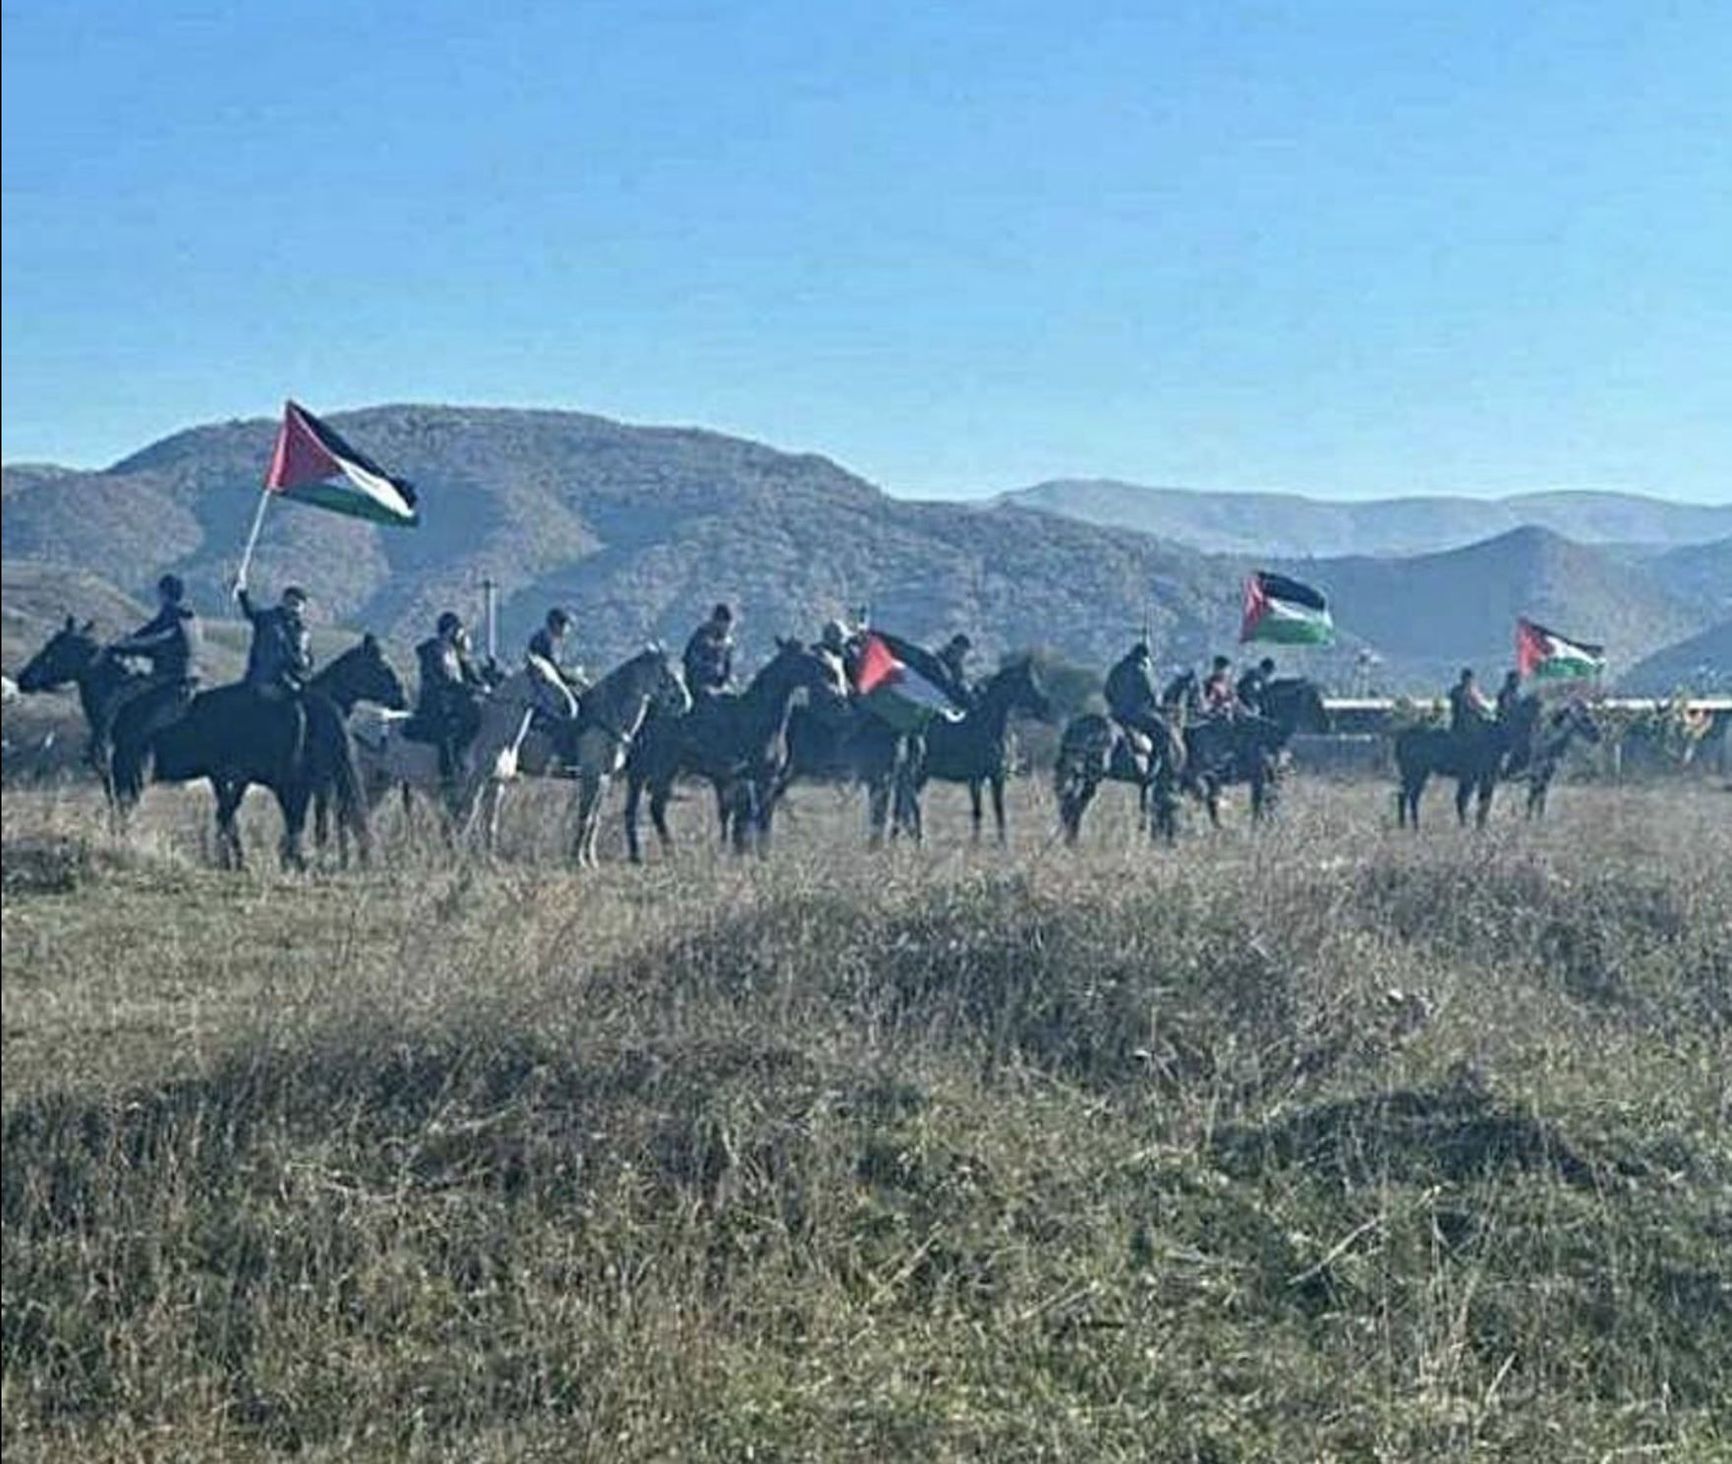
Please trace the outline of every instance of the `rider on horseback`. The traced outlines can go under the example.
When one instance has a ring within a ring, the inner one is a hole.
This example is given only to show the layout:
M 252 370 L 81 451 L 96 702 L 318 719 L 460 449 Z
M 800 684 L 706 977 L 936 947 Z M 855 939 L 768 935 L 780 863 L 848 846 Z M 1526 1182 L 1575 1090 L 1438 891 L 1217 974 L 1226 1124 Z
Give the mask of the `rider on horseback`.
M 1457 682 L 1447 694 L 1450 711 L 1450 732 L 1459 735 L 1476 735 L 1492 724 L 1493 708 L 1479 688 L 1472 668 L 1463 668 Z
M 558 606 L 548 611 L 543 624 L 531 637 L 526 648 L 526 661 L 532 671 L 537 671 L 556 685 L 562 685 L 574 694 L 584 690 L 588 682 L 581 672 L 566 665 L 562 657 L 566 637 L 573 622 L 570 613 Z
M 683 666 L 687 688 L 694 698 L 711 697 L 727 689 L 732 677 L 732 660 L 734 645 L 732 633 L 734 617 L 728 604 L 718 603 L 707 620 L 696 629 L 688 640 L 683 653 Z
M 479 698 L 487 691 L 487 680 L 472 661 L 467 633 L 459 616 L 448 609 L 437 618 L 435 634 L 415 647 L 420 673 L 420 696 L 414 717 L 404 734 L 416 740 L 433 742 L 438 750 L 440 774 L 448 793 L 454 797 L 462 753 L 480 726 Z
M 1202 686 L 1202 710 L 1205 716 L 1230 719 L 1237 715 L 1238 699 L 1233 682 L 1230 658 L 1217 654 L 1212 660 L 1211 669 Z
M 150 698 L 130 736 L 143 740 L 179 717 L 196 692 L 201 679 L 199 660 L 203 640 L 201 625 L 193 609 L 184 603 L 184 584 L 176 575 L 164 574 L 157 584 L 160 605 L 157 614 L 132 634 L 106 647 L 107 656 L 135 656 L 149 661 L 151 669 L 148 676 L 124 683 L 97 715 L 91 734 L 93 748 L 105 745 L 121 711 Z
M 1252 668 L 1246 671 L 1239 679 L 1236 690 L 1237 701 L 1252 714 L 1259 716 L 1264 715 L 1264 699 L 1276 668 L 1273 658 L 1265 656 Z
M 1151 649 L 1146 640 L 1139 640 L 1109 671 L 1105 681 L 1104 694 L 1112 717 L 1123 727 L 1151 738 L 1166 736 L 1155 685 Z
M 297 585 L 284 588 L 278 605 L 262 611 L 254 606 L 244 585 L 236 585 L 236 597 L 253 630 L 244 682 L 258 695 L 270 701 L 299 696 L 304 690 L 313 666 L 310 635 L 303 616 L 308 594 Z
M 1495 705 L 1496 720 L 1501 724 L 1508 724 L 1514 719 L 1521 696 L 1521 678 L 1519 670 L 1509 669 L 1497 693 Z
M 951 637 L 942 648 L 934 652 L 934 657 L 948 674 L 950 684 L 942 688 L 961 709 L 968 710 L 973 704 L 973 696 L 967 671 L 967 659 L 972 649 L 972 642 L 967 635 L 959 632 Z

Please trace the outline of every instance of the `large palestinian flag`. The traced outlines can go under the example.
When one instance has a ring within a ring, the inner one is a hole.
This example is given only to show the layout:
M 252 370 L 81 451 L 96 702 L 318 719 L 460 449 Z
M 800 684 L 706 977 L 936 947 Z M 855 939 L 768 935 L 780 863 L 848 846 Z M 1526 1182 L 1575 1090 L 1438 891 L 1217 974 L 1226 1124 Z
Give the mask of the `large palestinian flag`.
M 265 489 L 294 501 L 385 524 L 412 526 L 418 522 L 415 491 L 407 481 L 394 477 L 296 402 L 288 401 L 265 482 Z
M 1523 679 L 1550 683 L 1599 679 L 1605 668 L 1604 646 L 1572 641 L 1525 618 L 1518 618 L 1516 632 L 1516 651 L 1517 669 Z
M 1314 588 L 1296 580 L 1274 573 L 1257 571 L 1246 581 L 1240 641 L 1327 645 L 1334 641 L 1334 627 L 1325 597 Z
M 874 631 L 866 633 L 854 675 L 855 687 L 868 707 L 898 731 L 913 731 L 936 716 L 955 721 L 962 714 L 943 687 L 944 673 L 930 654 L 882 632 Z

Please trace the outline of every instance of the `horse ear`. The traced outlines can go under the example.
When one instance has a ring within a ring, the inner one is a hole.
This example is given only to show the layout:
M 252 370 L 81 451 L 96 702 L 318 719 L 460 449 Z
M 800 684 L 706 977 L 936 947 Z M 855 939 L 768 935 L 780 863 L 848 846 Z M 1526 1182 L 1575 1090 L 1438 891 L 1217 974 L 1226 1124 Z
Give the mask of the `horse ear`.
M 376 636 L 370 631 L 364 633 L 361 644 L 364 650 L 370 652 L 377 652 L 378 648 L 378 642 Z
M 95 629 L 95 623 L 94 619 L 87 619 L 81 628 L 81 632 L 86 635 L 94 634 Z
M 69 612 L 66 616 L 63 629 L 68 632 L 75 631 L 77 623 L 74 616 Z

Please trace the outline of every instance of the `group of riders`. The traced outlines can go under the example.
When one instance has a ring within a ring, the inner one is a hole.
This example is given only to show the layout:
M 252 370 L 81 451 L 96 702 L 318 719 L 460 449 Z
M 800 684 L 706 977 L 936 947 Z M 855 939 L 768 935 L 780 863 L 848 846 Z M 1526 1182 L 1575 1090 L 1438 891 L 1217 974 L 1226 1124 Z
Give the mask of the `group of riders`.
M 167 573 L 158 582 L 159 609 L 145 624 L 108 647 L 109 654 L 147 661 L 149 674 L 123 685 L 106 707 L 96 708 L 95 745 L 104 746 L 124 709 L 135 706 L 128 732 L 142 744 L 181 715 L 201 686 L 203 634 L 180 577 Z M 446 782 L 456 780 L 466 746 L 479 728 L 481 702 L 502 677 L 498 665 L 478 659 L 462 617 L 450 609 L 437 616 L 433 634 L 415 646 L 421 690 L 404 736 L 436 746 Z M 1164 697 L 1157 692 L 1151 648 L 1145 636 L 1108 673 L 1105 690 L 1110 713 L 1126 728 L 1154 735 L 1163 717 L 1259 718 L 1274 665 L 1267 657 L 1235 680 L 1229 659 L 1218 655 L 1200 686 L 1193 672 L 1173 679 Z M 234 593 L 252 631 L 244 684 L 262 699 L 279 700 L 303 695 L 314 669 L 305 589 L 290 584 L 275 605 L 260 607 L 242 585 Z M 703 718 L 705 705 L 734 686 L 735 615 L 723 602 L 690 634 L 681 659 L 696 718 Z M 525 664 L 538 677 L 564 686 L 576 699 L 586 687 L 583 673 L 569 664 L 566 650 L 574 619 L 558 606 L 549 611 L 524 648 Z M 960 632 L 927 654 L 923 666 L 960 714 L 972 707 L 977 690 L 970 671 L 971 639 Z M 835 618 L 825 625 L 813 650 L 835 661 L 851 687 L 855 685 L 868 631 Z

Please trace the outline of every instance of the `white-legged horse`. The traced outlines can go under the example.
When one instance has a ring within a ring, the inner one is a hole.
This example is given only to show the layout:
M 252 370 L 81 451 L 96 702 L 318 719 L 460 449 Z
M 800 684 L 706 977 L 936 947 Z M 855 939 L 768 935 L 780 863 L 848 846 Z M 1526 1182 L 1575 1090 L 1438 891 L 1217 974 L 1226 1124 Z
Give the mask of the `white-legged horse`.
M 478 730 L 465 751 L 451 825 L 456 836 L 466 836 L 480 820 L 486 851 L 492 853 L 496 844 L 499 806 L 503 785 L 518 777 L 520 749 L 538 710 L 557 719 L 569 719 L 576 714 L 577 700 L 557 676 L 534 661 L 510 674 L 480 701 Z M 437 802 L 444 802 L 446 785 L 440 769 L 438 748 L 432 743 L 408 739 L 403 731 L 409 715 L 362 703 L 348 719 L 368 800 L 375 804 L 394 787 L 423 792 Z
M 539 728 L 532 730 L 520 749 L 519 769 L 527 774 L 565 772 L 577 779 L 579 788 L 573 860 L 583 868 L 597 864 L 596 848 L 603 800 L 610 780 L 619 773 L 652 705 L 659 711 L 678 718 L 691 709 L 691 699 L 679 670 L 662 646 L 651 645 L 582 692 L 577 720 L 563 748 L 556 748 L 553 738 Z

